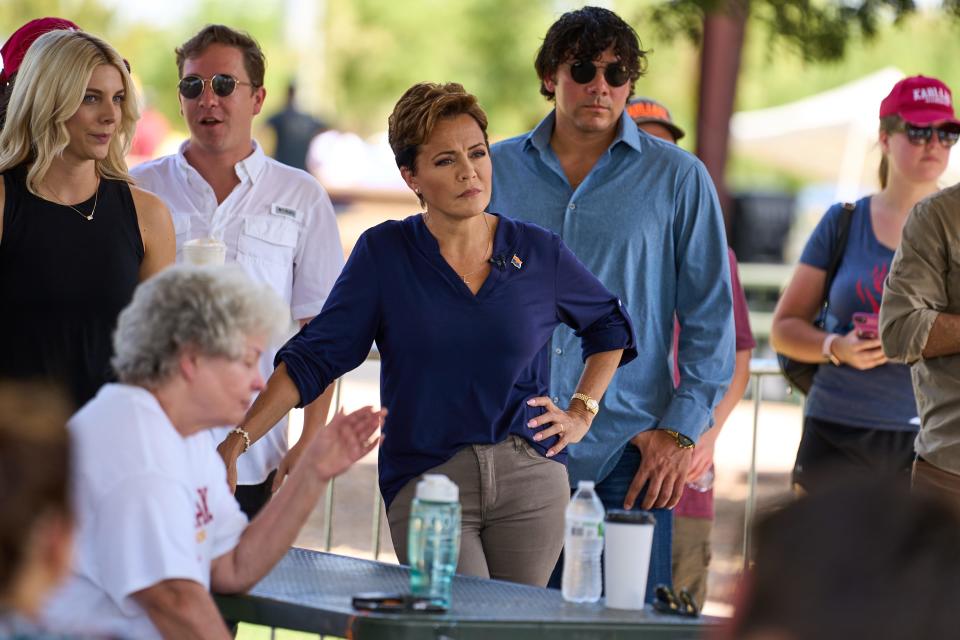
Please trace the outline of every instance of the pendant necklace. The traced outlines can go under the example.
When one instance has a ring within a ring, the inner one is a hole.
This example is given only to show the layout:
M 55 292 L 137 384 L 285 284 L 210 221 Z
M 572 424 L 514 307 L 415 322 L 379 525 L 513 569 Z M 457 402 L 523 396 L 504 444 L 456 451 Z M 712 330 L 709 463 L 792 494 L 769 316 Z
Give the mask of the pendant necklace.
M 461 274 L 455 270 L 455 272 L 465 284 L 470 284 L 469 277 L 483 270 L 486 265 L 486 260 L 484 258 L 482 266 L 475 270 L 465 274 Z M 486 213 L 481 213 L 482 216 L 489 235 L 489 242 L 488 247 L 484 255 L 492 254 L 493 235 L 486 217 Z M 426 212 L 423 213 L 425 224 L 427 216 Z
M 66 203 L 61 200 L 53 189 L 47 185 L 43 185 L 54 198 L 58 204 L 68 207 L 83 217 L 86 221 L 92 221 L 98 204 L 99 188 L 101 181 L 99 175 L 97 178 L 97 185 L 94 200 L 94 204 L 89 214 L 85 213 L 73 206 Z

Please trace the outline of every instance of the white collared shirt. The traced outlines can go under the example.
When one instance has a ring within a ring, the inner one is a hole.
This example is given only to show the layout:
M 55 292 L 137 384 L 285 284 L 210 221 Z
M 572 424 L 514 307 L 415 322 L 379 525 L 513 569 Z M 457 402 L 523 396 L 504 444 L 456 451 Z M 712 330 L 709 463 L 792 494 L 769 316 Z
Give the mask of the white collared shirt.
M 182 244 L 191 239 L 215 236 L 226 244 L 226 261 L 240 263 L 253 279 L 269 285 L 290 305 L 293 320 L 309 319 L 319 313 L 344 264 L 343 250 L 333 209 L 328 196 L 317 180 L 305 172 L 282 164 L 266 156 L 254 140 L 252 153 L 234 166 L 240 182 L 222 203 L 218 204 L 213 189 L 185 158 L 188 141 L 182 144 L 178 152 L 135 167 L 130 171 L 139 186 L 158 195 L 170 209 L 176 233 L 177 261 L 182 261 Z M 238 484 L 260 484 L 288 451 L 286 418 L 238 459 Z M 261 360 L 261 370 L 266 380 L 273 371 L 273 351 L 268 351 Z

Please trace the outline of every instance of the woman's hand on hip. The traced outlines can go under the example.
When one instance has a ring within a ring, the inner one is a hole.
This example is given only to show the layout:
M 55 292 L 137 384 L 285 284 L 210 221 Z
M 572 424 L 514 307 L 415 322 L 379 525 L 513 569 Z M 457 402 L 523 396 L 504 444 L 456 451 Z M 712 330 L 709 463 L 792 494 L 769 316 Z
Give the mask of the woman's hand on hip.
M 545 413 L 528 421 L 527 427 L 533 429 L 541 429 L 532 437 L 536 442 L 552 436 L 559 436 L 554 445 L 545 453 L 546 457 L 552 457 L 564 449 L 567 445 L 578 442 L 585 436 L 590 427 L 593 416 L 588 411 L 571 408 L 563 410 L 556 406 L 549 397 L 536 397 L 526 401 L 529 406 L 545 407 Z
M 871 369 L 887 363 L 888 360 L 883 352 L 879 338 L 859 338 L 855 329 L 834 340 L 830 347 L 841 363 L 859 370 Z

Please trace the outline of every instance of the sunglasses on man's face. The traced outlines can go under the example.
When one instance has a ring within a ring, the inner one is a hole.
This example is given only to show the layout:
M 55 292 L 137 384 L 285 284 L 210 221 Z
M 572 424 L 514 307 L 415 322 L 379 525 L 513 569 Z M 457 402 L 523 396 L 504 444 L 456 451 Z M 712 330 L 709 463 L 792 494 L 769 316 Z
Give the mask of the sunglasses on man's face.
M 597 72 L 598 66 L 591 61 L 578 60 L 571 63 L 570 70 L 571 77 L 579 84 L 586 84 L 592 81 L 595 77 Z M 607 84 L 613 87 L 620 87 L 627 83 L 630 79 L 630 74 L 626 67 L 619 63 L 611 63 L 603 67 L 603 75 Z
M 187 99 L 197 99 L 202 93 L 207 82 L 209 82 L 214 93 L 220 97 L 227 97 L 233 93 L 237 85 L 253 86 L 252 83 L 241 81 L 228 74 L 217 74 L 208 80 L 195 75 L 188 75 L 181 79 L 178 84 L 178 88 L 180 95 Z
M 905 133 L 909 142 L 913 145 L 920 146 L 928 144 L 932 138 L 935 132 L 940 144 L 945 147 L 953 147 L 960 139 L 960 129 L 953 127 L 946 127 L 916 126 L 908 123 L 904 123 L 901 130 Z

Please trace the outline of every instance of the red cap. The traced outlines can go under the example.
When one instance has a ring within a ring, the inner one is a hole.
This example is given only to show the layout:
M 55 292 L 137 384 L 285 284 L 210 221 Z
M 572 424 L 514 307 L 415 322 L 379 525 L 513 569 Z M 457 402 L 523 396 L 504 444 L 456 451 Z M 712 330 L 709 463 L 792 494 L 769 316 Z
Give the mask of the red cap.
M 38 37 L 48 32 L 56 30 L 80 30 L 76 24 L 68 20 L 52 17 L 47 17 L 29 21 L 12 34 L 0 49 L 0 55 L 3 61 L 3 68 L 0 72 L 0 83 L 7 83 L 13 74 L 17 72 L 28 49 Z
M 881 103 L 879 116 L 882 118 L 895 115 L 900 117 L 907 123 L 921 126 L 948 123 L 960 125 L 954 114 L 951 91 L 943 82 L 935 78 L 923 76 L 912 76 L 899 81 L 893 88 L 888 96 Z

